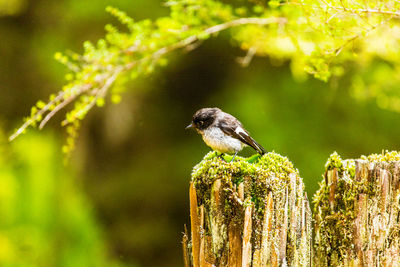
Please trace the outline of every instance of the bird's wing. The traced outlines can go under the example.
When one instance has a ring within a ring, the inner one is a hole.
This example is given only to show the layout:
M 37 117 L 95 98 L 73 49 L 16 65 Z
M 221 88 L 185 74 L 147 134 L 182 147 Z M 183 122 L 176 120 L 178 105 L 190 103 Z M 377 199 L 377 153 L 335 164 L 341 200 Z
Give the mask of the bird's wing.
M 246 144 L 254 148 L 258 153 L 262 155 L 266 153 L 265 149 L 252 138 L 249 134 L 235 118 L 235 124 L 233 120 L 228 122 L 223 120 L 219 121 L 219 126 L 222 131 L 229 136 L 230 136 L 237 139 Z

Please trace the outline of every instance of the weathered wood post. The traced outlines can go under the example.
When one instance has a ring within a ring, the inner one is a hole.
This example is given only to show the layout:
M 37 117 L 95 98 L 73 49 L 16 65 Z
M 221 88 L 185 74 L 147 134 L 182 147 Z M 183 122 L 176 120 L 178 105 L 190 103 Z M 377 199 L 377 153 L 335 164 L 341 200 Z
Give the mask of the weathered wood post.
M 336 153 L 332 154 L 326 165 L 325 175 L 320 188 L 314 197 L 315 241 L 315 266 L 400 266 L 400 155 L 396 151 L 379 155 L 373 155 L 354 160 L 342 160 Z
M 191 241 L 185 234 L 183 241 L 185 266 L 310 266 L 312 254 L 311 212 L 302 180 L 290 161 L 286 158 L 274 153 L 269 153 L 260 158 L 256 157 L 246 160 L 239 157 L 233 162 L 228 163 L 211 152 L 193 169 L 190 191 Z

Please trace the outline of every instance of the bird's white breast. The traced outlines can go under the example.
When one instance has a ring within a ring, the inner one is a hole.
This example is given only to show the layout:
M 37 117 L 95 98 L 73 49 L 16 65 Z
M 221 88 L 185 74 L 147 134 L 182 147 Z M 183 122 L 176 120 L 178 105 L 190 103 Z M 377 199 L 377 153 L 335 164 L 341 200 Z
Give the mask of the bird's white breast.
M 245 145 L 240 141 L 239 140 L 225 134 L 220 128 L 216 127 L 210 127 L 208 128 L 202 132 L 202 137 L 205 143 L 209 146 L 214 150 L 221 153 L 227 153 L 232 154 L 242 150 Z

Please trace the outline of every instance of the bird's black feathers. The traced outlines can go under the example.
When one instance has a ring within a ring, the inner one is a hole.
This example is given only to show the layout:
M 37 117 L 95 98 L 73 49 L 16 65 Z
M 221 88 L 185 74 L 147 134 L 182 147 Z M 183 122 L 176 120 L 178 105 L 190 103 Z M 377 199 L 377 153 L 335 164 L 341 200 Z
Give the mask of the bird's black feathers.
M 204 108 L 206 109 L 202 109 L 195 113 L 192 120 L 193 123 L 196 128 L 201 130 L 205 129 L 211 125 L 214 121 L 216 118 L 215 114 L 220 110 L 216 108 Z
M 225 116 L 224 119 L 220 120 L 218 124 L 218 125 L 223 132 L 228 135 L 234 138 L 238 139 L 242 142 L 250 146 L 255 149 L 258 153 L 262 155 L 266 153 L 266 150 L 259 144 L 249 135 L 248 131 L 244 129 L 241 123 L 235 118 L 229 114 L 226 114 L 230 116 Z M 240 129 L 239 131 L 237 130 Z

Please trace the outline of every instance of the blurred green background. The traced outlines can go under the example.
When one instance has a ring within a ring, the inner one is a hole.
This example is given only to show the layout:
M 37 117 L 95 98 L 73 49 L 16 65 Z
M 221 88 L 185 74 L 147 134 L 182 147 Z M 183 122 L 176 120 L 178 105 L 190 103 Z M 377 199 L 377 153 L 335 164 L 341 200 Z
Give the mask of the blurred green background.
M 118 7 L 136 19 L 155 18 L 169 13 L 159 0 L 57 0 L 0 0 L 0 243 L 0 266 L 182 266 L 181 243 L 183 225 L 189 223 L 188 196 L 188 185 L 192 168 L 208 150 L 197 133 L 183 130 L 198 108 L 217 106 L 239 118 L 256 139 L 269 151 L 274 151 L 288 157 L 300 171 L 310 198 L 317 188 L 327 158 L 334 150 L 345 158 L 358 157 L 362 154 L 379 153 L 384 149 L 399 150 L 399 114 L 379 109 L 373 101 L 358 102 L 349 96 L 349 81 L 346 77 L 328 84 L 310 78 L 304 81 L 296 81 L 292 77 L 288 63 L 277 66 L 267 58 L 255 58 L 249 67 L 243 68 L 236 64 L 237 58 L 245 53 L 232 47 L 224 35 L 203 44 L 200 48 L 189 53 L 176 54 L 169 66 L 132 84 L 120 103 L 91 111 L 83 123 L 76 151 L 71 156 L 70 163 L 64 167 L 61 149 L 65 134 L 59 125 L 61 115 L 57 115 L 43 131 L 30 130 L 26 134 L 10 144 L 7 139 L 38 99 L 47 99 L 48 95 L 59 90 L 64 82 L 65 68 L 52 59 L 55 52 L 70 50 L 82 52 L 81 43 L 86 40 L 95 41 L 104 35 L 104 24 L 117 22 L 103 10 L 108 5 Z M 247 148 L 241 155 L 249 156 L 254 152 Z

